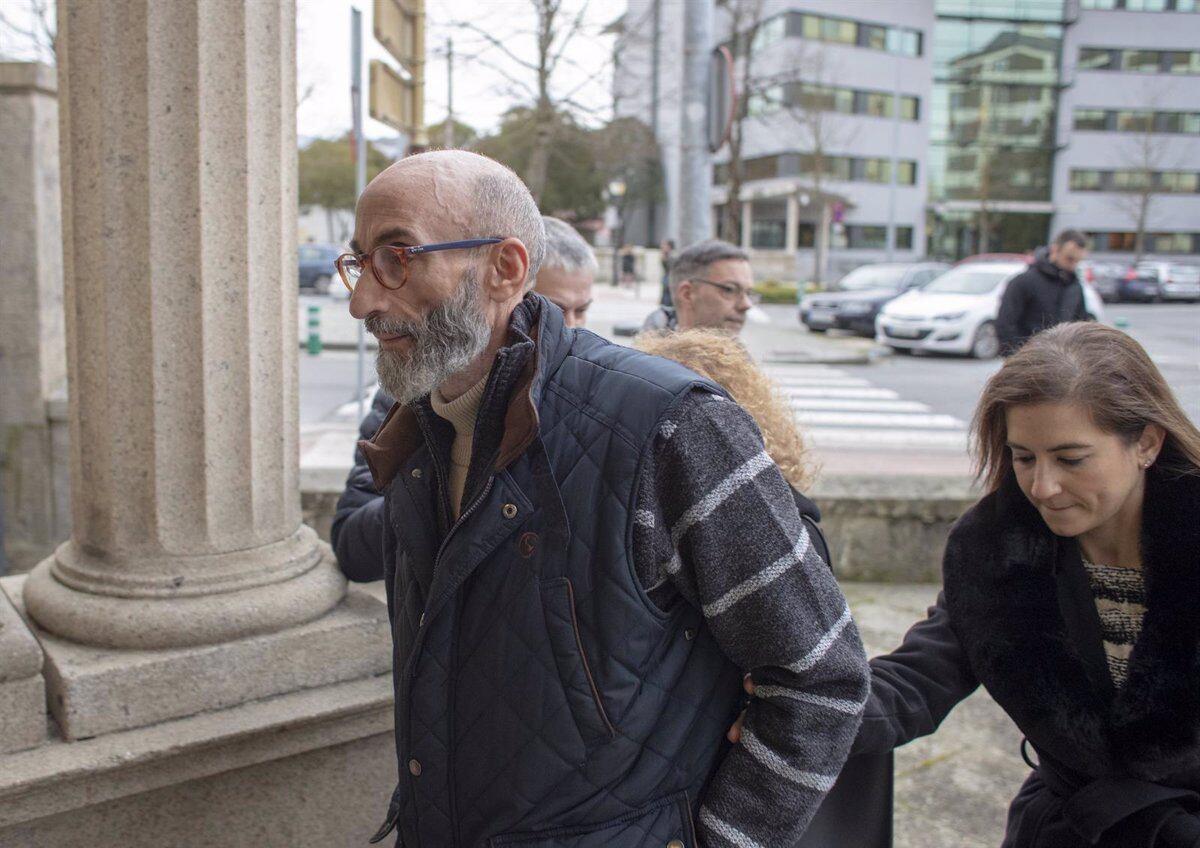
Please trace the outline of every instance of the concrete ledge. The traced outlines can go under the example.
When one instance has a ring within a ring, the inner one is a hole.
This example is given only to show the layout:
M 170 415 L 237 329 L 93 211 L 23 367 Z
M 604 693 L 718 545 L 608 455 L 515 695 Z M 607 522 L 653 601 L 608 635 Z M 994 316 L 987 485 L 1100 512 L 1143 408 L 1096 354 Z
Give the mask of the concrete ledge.
M 0 757 L 0 844 L 30 846 L 73 844 L 85 832 L 88 845 L 125 845 L 108 832 L 93 833 L 80 826 L 82 810 L 124 799 L 136 806 L 136 796 L 166 787 L 175 787 L 218 775 L 222 783 L 232 770 L 266 766 L 300 755 L 370 739 L 371 768 L 361 771 L 358 791 L 344 785 L 327 787 L 337 805 L 349 810 L 369 809 L 363 820 L 342 830 L 342 842 L 238 838 L 225 830 L 233 820 L 244 830 L 248 816 L 257 819 L 255 827 L 268 834 L 274 825 L 289 828 L 287 817 L 298 823 L 308 817 L 301 795 L 293 795 L 288 803 L 265 808 L 249 798 L 232 798 L 219 808 L 198 810 L 204 829 L 166 841 L 139 839 L 137 845 L 357 844 L 370 835 L 371 823 L 382 816 L 395 774 L 395 757 L 390 740 L 393 719 L 391 675 L 384 675 L 290 694 L 80 742 L 53 742 L 29 751 Z M 195 817 L 196 811 L 150 804 L 138 814 L 124 813 L 124 824 L 160 830 L 156 817 Z M 75 823 L 75 840 L 56 842 L 54 832 Z M 45 820 L 69 812 L 69 819 L 56 825 Z
M 978 499 L 979 493 L 966 477 L 902 476 L 840 476 L 822 478 L 809 494 L 822 510 L 822 527 L 833 552 L 835 571 L 841 580 L 892 583 L 940 583 L 944 544 L 955 521 Z M 349 466 L 304 466 L 301 470 L 303 519 L 326 539 Z M 350 456 L 350 442 L 337 456 Z
M 390 633 L 385 607 L 367 593 L 352 588 L 339 606 L 322 618 L 288 630 L 212 645 L 170 650 L 120 650 L 85 646 L 63 640 L 29 624 L 46 654 L 45 677 L 50 709 L 65 739 L 80 739 L 140 727 L 284 693 L 382 674 L 391 668 Z M 20 610 L 21 590 L 25 576 L 0 580 L 0 587 Z
M 17 751 L 38 745 L 46 739 L 47 731 L 45 688 L 42 676 L 43 654 L 36 640 L 4 593 L 0 591 L 0 754 Z
M 822 526 L 833 554 L 835 572 L 840 580 L 900 583 L 940 583 L 942 562 L 946 540 L 955 521 L 977 500 L 979 495 L 966 478 L 917 477 L 855 477 L 824 477 L 814 488 L 811 495 L 822 511 Z
M 0 62 L 0 93 L 10 94 L 35 91 L 54 96 L 57 91 L 57 73 L 55 68 L 39 62 Z

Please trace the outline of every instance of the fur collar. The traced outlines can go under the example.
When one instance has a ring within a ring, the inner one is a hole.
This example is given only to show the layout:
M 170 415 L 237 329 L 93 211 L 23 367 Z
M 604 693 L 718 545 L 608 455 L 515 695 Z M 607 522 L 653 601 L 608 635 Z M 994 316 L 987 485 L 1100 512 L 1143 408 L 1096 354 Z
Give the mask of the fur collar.
M 1039 750 L 1084 776 L 1122 774 L 1154 781 L 1177 779 L 1200 783 L 1200 476 L 1170 478 L 1154 470 L 1148 475 L 1141 544 L 1147 583 L 1148 606 L 1141 635 L 1132 654 L 1128 683 L 1120 691 L 1113 687 L 1104 661 L 1099 624 L 1075 540 L 1054 536 L 1020 490 L 1013 475 L 964 515 L 950 536 L 945 561 L 945 591 L 952 620 L 978 678 Z

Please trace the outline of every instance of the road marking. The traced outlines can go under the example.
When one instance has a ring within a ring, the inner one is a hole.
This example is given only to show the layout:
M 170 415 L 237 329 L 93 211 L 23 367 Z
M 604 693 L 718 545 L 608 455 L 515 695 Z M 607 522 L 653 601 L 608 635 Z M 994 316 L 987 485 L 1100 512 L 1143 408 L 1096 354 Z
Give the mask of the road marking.
M 886 428 L 962 430 L 962 422 L 953 416 L 941 414 L 885 413 L 841 411 L 797 411 L 796 419 L 803 424 L 819 426 L 856 426 Z
M 897 392 L 872 385 L 868 379 L 850 376 L 840 369 L 800 364 L 790 366 L 773 364 L 767 371 L 792 409 L 803 434 L 814 445 L 822 449 L 855 450 L 906 450 L 919 449 L 963 453 L 967 447 L 967 428 L 963 421 L 952 415 L 937 413 L 922 402 L 901 398 Z
M 857 449 L 880 448 L 927 448 L 963 451 L 967 448 L 966 432 L 948 431 L 933 431 L 889 429 L 814 427 L 804 429 L 803 434 L 816 446 Z
M 864 412 L 930 412 L 928 405 L 915 401 L 882 399 L 869 399 L 861 400 L 855 399 L 803 397 L 791 399 L 791 407 L 796 411 L 815 410 L 834 410 Z

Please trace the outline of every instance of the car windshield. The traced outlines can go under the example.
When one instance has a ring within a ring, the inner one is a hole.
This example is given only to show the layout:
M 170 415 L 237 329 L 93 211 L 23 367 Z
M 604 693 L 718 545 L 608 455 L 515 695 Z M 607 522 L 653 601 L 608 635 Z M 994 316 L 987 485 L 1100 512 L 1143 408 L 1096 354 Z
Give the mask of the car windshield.
M 884 265 L 867 265 L 858 268 L 850 272 L 837 283 L 836 289 L 843 291 L 878 289 L 894 290 L 900 288 L 906 270 L 904 266 Z
M 1013 274 L 1015 269 L 1009 265 L 990 265 L 980 263 L 953 268 L 936 278 L 923 289 L 924 292 L 939 293 L 983 294 L 992 291 L 998 285 Z
M 326 254 L 327 250 L 323 248 L 309 245 L 299 246 L 298 252 L 299 262 L 314 263 L 323 261 Z
M 1200 267 L 1192 266 L 1180 266 L 1171 266 L 1169 271 L 1172 281 L 1189 283 L 1200 282 Z

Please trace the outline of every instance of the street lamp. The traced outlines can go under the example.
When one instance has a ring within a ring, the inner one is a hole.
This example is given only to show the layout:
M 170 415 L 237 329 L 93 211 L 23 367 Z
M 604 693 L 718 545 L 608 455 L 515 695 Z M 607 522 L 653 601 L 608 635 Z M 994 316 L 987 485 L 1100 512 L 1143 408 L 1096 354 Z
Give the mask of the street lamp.
M 620 284 L 619 267 L 620 259 L 618 253 L 620 248 L 623 244 L 623 227 L 622 200 L 626 192 L 626 183 L 620 178 L 612 180 L 608 185 L 607 190 L 610 201 L 613 205 L 615 212 L 614 238 L 612 248 L 612 287 L 616 287 Z

